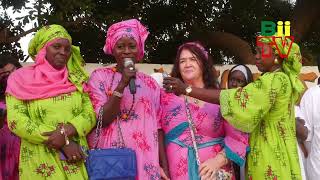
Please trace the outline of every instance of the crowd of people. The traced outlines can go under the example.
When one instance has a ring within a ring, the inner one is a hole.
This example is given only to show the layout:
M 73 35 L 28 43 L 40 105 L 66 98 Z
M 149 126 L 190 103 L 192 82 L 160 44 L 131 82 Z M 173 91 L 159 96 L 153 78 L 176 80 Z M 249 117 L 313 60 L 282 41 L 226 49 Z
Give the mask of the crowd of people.
M 88 173 L 86 160 L 88 149 L 117 149 L 125 147 L 134 150 L 137 171 L 134 180 L 145 180 L 169 179 L 176 180 L 263 180 L 297 180 L 306 179 L 317 180 L 320 176 L 319 132 L 317 105 L 320 95 L 319 86 L 311 88 L 304 93 L 304 87 L 298 76 L 302 65 L 299 46 L 293 42 L 290 52 L 279 39 L 274 44 L 272 37 L 258 38 L 262 46 L 256 46 L 256 65 L 263 74 L 255 80 L 249 68 L 244 65 L 236 65 L 229 71 L 226 89 L 220 88 L 212 66 L 214 62 L 205 48 L 200 42 L 187 42 L 177 47 L 177 52 L 171 72 L 161 74 L 161 82 L 135 69 L 134 63 L 143 60 L 145 42 L 149 34 L 147 28 L 136 19 L 130 19 L 113 24 L 108 28 L 103 52 L 113 56 L 116 62 L 115 66 L 97 69 L 89 76 L 84 69 L 84 61 L 78 47 L 72 45 L 72 39 L 66 30 L 61 25 L 50 25 L 42 27 L 34 36 L 30 42 L 28 52 L 35 62 L 32 66 L 22 67 L 13 56 L 0 56 L 0 118 L 1 122 L 0 139 L 0 179 L 14 180 L 19 179 L 90 179 L 93 175 Z M 268 58 L 261 55 L 268 49 L 273 51 Z M 281 58 L 278 52 L 288 53 L 288 57 Z

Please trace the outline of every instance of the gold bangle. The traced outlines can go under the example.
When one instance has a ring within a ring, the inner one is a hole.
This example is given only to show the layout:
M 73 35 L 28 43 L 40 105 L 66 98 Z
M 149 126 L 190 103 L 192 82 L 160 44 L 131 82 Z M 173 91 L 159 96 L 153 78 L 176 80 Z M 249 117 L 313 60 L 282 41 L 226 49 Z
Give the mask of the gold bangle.
M 117 91 L 113 91 L 112 95 L 118 97 L 118 98 L 122 98 L 123 94 Z

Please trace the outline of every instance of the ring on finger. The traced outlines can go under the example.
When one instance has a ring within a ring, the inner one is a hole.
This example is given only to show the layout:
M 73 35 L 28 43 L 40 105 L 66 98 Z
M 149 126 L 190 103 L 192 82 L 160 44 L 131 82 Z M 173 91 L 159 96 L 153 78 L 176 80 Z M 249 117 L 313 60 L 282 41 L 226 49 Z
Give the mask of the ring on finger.
M 77 158 L 74 154 L 72 157 L 73 160 L 76 160 Z
M 171 84 L 169 87 L 172 91 L 173 87 Z
M 132 71 L 135 69 L 133 67 L 129 67 L 129 70 Z

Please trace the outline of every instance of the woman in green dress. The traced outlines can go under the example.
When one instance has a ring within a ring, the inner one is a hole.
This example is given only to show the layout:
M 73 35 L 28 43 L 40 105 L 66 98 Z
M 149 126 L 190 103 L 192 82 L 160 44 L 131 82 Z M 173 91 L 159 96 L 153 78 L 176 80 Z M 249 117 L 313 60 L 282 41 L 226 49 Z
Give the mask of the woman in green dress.
M 29 55 L 35 60 L 35 64 L 30 66 L 21 68 L 13 73 L 9 78 L 6 93 L 8 127 L 15 134 L 21 138 L 21 143 L 19 163 L 19 178 L 36 180 L 39 179 L 73 179 L 79 180 L 88 178 L 84 162 L 85 155 L 84 151 L 87 147 L 86 136 L 95 125 L 95 114 L 90 100 L 88 94 L 84 91 L 83 86 L 88 77 L 83 68 L 84 62 L 80 54 L 79 48 L 71 45 L 72 41 L 70 36 L 66 30 L 60 25 L 52 25 L 41 28 L 30 42 L 29 47 Z
M 267 37 L 259 39 L 259 46 L 257 47 L 256 62 L 258 69 L 265 73 L 255 81 L 242 88 L 226 90 L 211 90 L 189 87 L 176 78 L 164 78 L 164 88 L 171 88 L 176 94 L 186 94 L 195 98 L 214 103 L 220 103 L 222 115 L 234 127 L 244 132 L 250 133 L 250 152 L 247 159 L 248 166 L 247 173 L 247 179 L 252 180 L 300 180 L 301 178 L 299 163 L 296 145 L 295 129 L 294 106 L 304 88 L 298 77 L 301 67 L 301 56 L 298 44 L 293 43 L 290 52 L 288 48 L 292 40 L 285 39 L 288 43 L 285 47 L 280 38 L 275 38 L 275 44 L 272 37 Z M 209 165 L 205 167 L 206 173 L 210 173 L 215 170 Z M 262 56 L 261 52 L 270 53 L 269 57 Z M 280 58 L 279 53 L 289 55 L 285 58 Z

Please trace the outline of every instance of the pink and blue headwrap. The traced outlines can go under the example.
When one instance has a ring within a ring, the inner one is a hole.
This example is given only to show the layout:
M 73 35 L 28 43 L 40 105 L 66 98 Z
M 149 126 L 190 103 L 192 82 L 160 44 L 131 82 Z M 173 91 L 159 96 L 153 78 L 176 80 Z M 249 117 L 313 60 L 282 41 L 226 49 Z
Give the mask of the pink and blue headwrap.
M 142 59 L 144 55 L 144 51 L 145 41 L 148 37 L 149 33 L 145 26 L 144 26 L 136 19 L 129 19 L 131 20 L 122 21 L 114 24 L 110 26 L 107 32 L 107 35 L 105 44 L 103 49 L 106 54 L 112 54 L 112 51 L 116 43 L 120 38 L 125 37 L 131 37 L 136 41 L 138 49 L 138 61 Z

